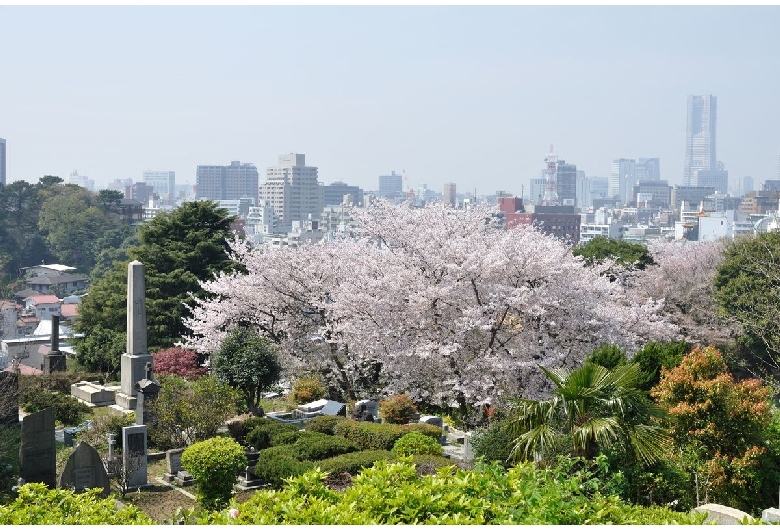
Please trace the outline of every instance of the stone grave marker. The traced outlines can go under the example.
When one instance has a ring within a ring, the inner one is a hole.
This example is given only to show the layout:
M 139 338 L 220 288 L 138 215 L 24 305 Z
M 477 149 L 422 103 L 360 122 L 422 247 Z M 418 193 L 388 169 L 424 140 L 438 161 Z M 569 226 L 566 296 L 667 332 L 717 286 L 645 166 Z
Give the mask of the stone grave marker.
M 420 416 L 419 423 L 424 423 L 436 426 L 443 429 L 443 419 L 439 416 L 428 415 L 424 416 Z
M 81 493 L 86 489 L 103 488 L 103 495 L 107 496 L 110 491 L 110 485 L 109 478 L 101 458 L 97 451 L 85 442 L 79 442 L 69 457 L 60 476 L 58 487 L 63 488 L 74 488 L 76 493 Z
M 173 449 L 166 451 L 167 472 L 165 476 L 168 481 L 173 481 L 178 474 L 183 468 L 181 462 L 181 457 L 184 449 L 181 448 L 177 449 Z
M 147 476 L 147 427 L 144 425 L 135 425 L 122 428 L 123 444 L 123 463 L 124 471 L 128 479 L 127 483 L 129 487 L 144 487 L 148 485 Z
M 22 421 L 20 452 L 20 476 L 26 483 L 35 482 L 41 482 L 52 488 L 56 487 L 56 457 L 54 408 L 51 407 L 24 417 Z

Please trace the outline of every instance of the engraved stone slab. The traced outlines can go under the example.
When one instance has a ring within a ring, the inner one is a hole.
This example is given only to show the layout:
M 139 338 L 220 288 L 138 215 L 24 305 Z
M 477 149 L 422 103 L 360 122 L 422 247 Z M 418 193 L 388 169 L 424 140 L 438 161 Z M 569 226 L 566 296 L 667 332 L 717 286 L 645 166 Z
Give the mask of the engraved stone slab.
M 175 475 L 183 469 L 181 462 L 181 456 L 184 450 L 185 449 L 174 449 L 166 451 L 166 455 L 167 471 L 169 475 Z
M 128 486 L 133 487 L 145 486 L 148 484 L 147 477 L 147 427 L 144 425 L 136 425 L 122 428 L 123 445 L 123 464 L 125 472 L 128 477 Z
M 68 458 L 59 480 L 58 487 L 63 488 L 73 487 L 78 494 L 86 489 L 103 488 L 103 495 L 108 495 L 110 491 L 110 481 L 104 465 L 98 452 L 86 442 L 79 442 L 73 452 Z
M 56 458 L 54 408 L 50 407 L 39 412 L 31 414 L 23 418 L 22 423 L 20 454 L 20 475 L 27 483 L 34 482 L 41 482 L 52 488 L 56 487 Z

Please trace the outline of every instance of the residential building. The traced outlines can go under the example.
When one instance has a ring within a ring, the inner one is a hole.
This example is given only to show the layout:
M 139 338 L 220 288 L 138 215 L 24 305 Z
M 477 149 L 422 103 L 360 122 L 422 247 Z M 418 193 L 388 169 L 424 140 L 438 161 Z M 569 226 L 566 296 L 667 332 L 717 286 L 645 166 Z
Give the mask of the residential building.
M 23 314 L 30 315 L 34 315 L 39 321 L 46 320 L 50 320 L 52 315 L 59 315 L 60 300 L 57 295 L 49 294 L 43 295 L 33 296 L 26 299 Z
M 402 175 L 397 175 L 395 171 L 391 171 L 391 175 L 380 175 L 378 179 L 379 186 L 378 195 L 379 197 L 389 199 L 398 199 L 404 197 L 403 188 L 403 179 Z
M 318 180 L 318 168 L 305 165 L 305 154 L 291 153 L 278 156 L 278 165 L 266 168 L 266 181 L 259 189 L 259 203 L 268 202 L 280 221 L 279 229 L 284 231 L 292 228 L 294 222 L 315 221 L 320 219 L 323 207 L 323 188 Z
M 147 206 L 154 197 L 154 187 L 143 182 L 136 182 L 131 186 L 126 188 L 125 191 L 124 198 L 135 200 Z
M 530 204 L 541 204 L 544 199 L 545 187 L 546 179 L 542 177 L 543 178 L 534 178 L 530 179 Z
M 453 208 L 455 208 L 457 204 L 456 189 L 456 183 L 449 182 L 444 184 L 442 196 L 442 203 L 446 206 Z
M 535 205 L 524 206 L 521 198 L 513 197 L 499 199 L 499 208 L 505 218 L 505 228 L 510 229 L 520 226 L 533 226 L 543 232 L 568 241 L 574 244 L 579 242 L 581 216 L 577 212 L 575 206 L 557 206 Z
M 362 206 L 363 202 L 363 190 L 357 186 L 352 186 L 340 181 L 337 181 L 323 187 L 323 205 L 326 206 L 344 204 L 346 195 L 351 197 L 348 202 L 356 206 Z
M 606 224 L 586 223 L 581 223 L 580 227 L 579 244 L 585 244 L 598 237 L 613 239 L 621 239 L 623 227 L 623 223 L 617 222 L 615 223 Z
M 196 172 L 196 198 L 201 199 L 206 199 L 215 201 L 240 199 L 246 197 L 250 197 L 257 201 L 258 193 L 259 176 L 256 166 L 250 163 L 243 164 L 239 161 L 231 161 L 230 166 L 220 166 L 198 165 Z
M 671 188 L 666 180 L 641 180 L 634 186 L 632 196 L 638 206 L 668 208 L 671 201 Z
M 38 294 L 55 294 L 61 296 L 77 291 L 86 289 L 87 280 L 87 276 L 75 273 L 76 268 L 59 264 L 42 264 L 23 268 L 27 277 L 25 281 L 28 290 L 34 291 L 36 293 L 29 295 L 33 297 Z
M 717 169 L 716 142 L 717 97 L 710 95 L 688 95 L 687 107 L 686 148 L 684 167 L 683 182 L 684 186 L 696 186 L 696 171 Z
M 612 161 L 608 187 L 608 196 L 611 198 L 616 198 L 620 203 L 624 204 L 630 201 L 630 196 L 635 180 L 635 167 L 636 161 L 632 159 L 619 158 Z
M 220 208 L 223 208 L 227 210 L 230 216 L 234 216 L 243 219 L 247 218 L 250 208 L 255 207 L 255 199 L 250 197 L 246 197 L 241 199 L 229 200 L 223 200 L 217 201 Z
M 161 204 L 170 205 L 175 204 L 176 196 L 175 171 L 143 171 L 143 182 L 153 188 L 154 192 Z
M 134 182 L 132 178 L 125 179 L 115 179 L 108 183 L 104 189 L 121 192 L 124 196 L 128 187 L 132 187 Z
M 699 205 L 707 196 L 715 193 L 715 189 L 711 187 L 685 186 L 673 186 L 671 193 L 670 206 L 676 210 L 680 210 L 683 201 L 687 204 L 692 205 L 698 208 Z
M 635 171 L 634 176 L 637 181 L 658 181 L 661 179 L 660 172 L 660 158 L 639 158 L 635 166 Z
M 6 140 L 0 137 L 0 184 L 6 185 L 7 181 L 7 177 L 6 168 L 7 164 L 6 159 Z

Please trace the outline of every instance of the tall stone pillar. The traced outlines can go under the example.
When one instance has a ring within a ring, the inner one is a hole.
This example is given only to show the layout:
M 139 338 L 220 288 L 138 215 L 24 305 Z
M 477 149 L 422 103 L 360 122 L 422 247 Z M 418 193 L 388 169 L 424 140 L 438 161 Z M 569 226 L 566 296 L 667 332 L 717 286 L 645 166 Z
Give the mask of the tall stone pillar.
M 116 396 L 116 404 L 126 411 L 135 411 L 137 404 L 137 383 L 146 377 L 146 363 L 152 363 L 152 357 L 147 350 L 147 340 L 144 269 L 143 264 L 137 261 L 132 261 L 128 266 L 127 297 L 127 332 L 126 351 L 121 357 L 121 390 Z

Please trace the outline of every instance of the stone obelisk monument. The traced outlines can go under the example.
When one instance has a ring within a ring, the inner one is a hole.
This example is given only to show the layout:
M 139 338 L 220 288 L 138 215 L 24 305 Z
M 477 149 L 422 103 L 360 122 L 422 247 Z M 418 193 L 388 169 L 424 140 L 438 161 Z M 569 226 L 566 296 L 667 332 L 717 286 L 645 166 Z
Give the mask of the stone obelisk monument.
M 127 412 L 136 410 L 137 400 L 137 391 L 136 384 L 147 376 L 146 367 L 148 363 L 152 364 L 152 357 L 147 350 L 147 339 L 144 268 L 143 264 L 137 260 L 128 264 L 127 297 L 127 332 L 126 351 L 121 357 L 121 389 L 116 395 L 116 406 Z

